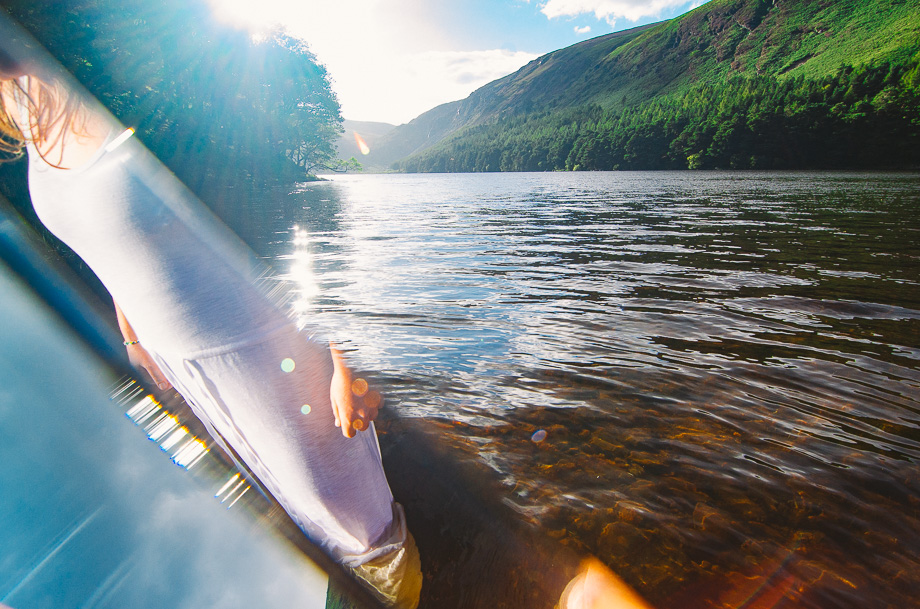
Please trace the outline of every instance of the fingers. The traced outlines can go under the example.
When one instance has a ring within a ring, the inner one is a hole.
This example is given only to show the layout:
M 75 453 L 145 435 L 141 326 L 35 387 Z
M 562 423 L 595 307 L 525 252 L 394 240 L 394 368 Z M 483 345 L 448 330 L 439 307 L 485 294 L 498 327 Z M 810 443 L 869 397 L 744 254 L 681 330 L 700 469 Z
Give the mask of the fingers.
M 167 379 L 165 375 L 147 351 L 140 344 L 135 342 L 127 346 L 127 349 L 130 362 L 137 368 L 143 368 L 151 379 L 157 386 L 161 390 L 166 390 L 170 388 L 171 384 Z
M 165 390 L 170 389 L 171 385 L 161 370 L 156 364 L 151 362 L 148 366 L 144 366 L 151 378 L 160 390 Z
M 377 418 L 378 410 L 384 400 L 379 393 L 370 389 L 368 382 L 364 379 L 359 377 L 355 378 L 342 353 L 336 348 L 334 344 L 330 343 L 330 352 L 332 357 L 334 369 L 330 392 L 335 424 L 346 438 L 352 438 L 358 432 L 368 429 L 373 421 Z
M 366 380 L 362 378 L 355 378 L 351 384 L 351 391 L 354 396 L 359 397 L 364 397 L 368 392 L 369 388 L 368 384 Z
M 349 411 L 351 410 L 351 405 L 348 401 L 348 397 L 343 395 L 341 396 L 332 394 L 332 409 L 334 417 L 334 426 L 340 428 L 343 434 L 347 438 L 351 437 L 349 434 L 351 426 L 350 423 Z
M 380 393 L 372 390 L 365 395 L 363 399 L 368 412 L 368 420 L 372 421 L 376 419 L 379 410 L 383 405 L 383 398 Z
M 332 408 L 334 416 L 334 421 L 335 427 L 341 427 L 341 422 L 339 414 L 339 410 L 336 403 L 334 401 L 333 403 L 333 408 Z
M 145 351 L 145 356 L 143 359 L 143 366 L 151 378 L 160 390 L 165 390 L 170 388 L 171 386 L 165 375 L 153 359 Z
M 347 384 L 344 386 L 334 380 L 330 394 L 335 426 L 340 428 L 343 435 L 347 438 L 353 437 L 352 421 L 354 418 L 354 403 Z
M 356 433 L 354 426 L 354 423 L 356 418 L 356 414 L 353 408 L 353 404 L 350 399 L 348 406 L 340 413 L 341 421 L 341 425 L 340 425 L 342 433 L 346 438 L 352 438 Z
M 367 430 L 378 415 L 379 409 L 383 401 L 381 395 L 377 392 L 369 389 L 367 381 L 361 378 L 356 378 L 351 384 L 349 393 L 342 408 L 334 408 L 337 426 L 342 428 L 343 435 L 348 438 L 354 437 L 357 432 Z

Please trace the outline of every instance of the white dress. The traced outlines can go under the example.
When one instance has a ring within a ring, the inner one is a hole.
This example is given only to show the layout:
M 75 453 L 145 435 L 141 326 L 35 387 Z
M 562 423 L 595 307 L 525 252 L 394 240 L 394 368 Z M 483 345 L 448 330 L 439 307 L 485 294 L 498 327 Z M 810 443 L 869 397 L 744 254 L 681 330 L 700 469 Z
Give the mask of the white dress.
M 103 146 L 93 159 L 78 169 L 62 170 L 49 165 L 30 147 L 29 182 L 33 205 L 41 221 L 89 265 L 119 304 L 143 346 L 155 357 L 166 376 L 207 426 L 228 442 L 310 538 L 346 566 L 358 566 L 401 548 L 406 538 L 405 519 L 387 484 L 373 427 L 347 440 L 335 426 L 328 392 L 333 368 L 328 346 L 312 341 L 259 289 L 257 266 L 228 237 L 226 230 L 133 138 L 118 146 Z M 285 373 L 281 362 L 292 359 L 295 369 Z

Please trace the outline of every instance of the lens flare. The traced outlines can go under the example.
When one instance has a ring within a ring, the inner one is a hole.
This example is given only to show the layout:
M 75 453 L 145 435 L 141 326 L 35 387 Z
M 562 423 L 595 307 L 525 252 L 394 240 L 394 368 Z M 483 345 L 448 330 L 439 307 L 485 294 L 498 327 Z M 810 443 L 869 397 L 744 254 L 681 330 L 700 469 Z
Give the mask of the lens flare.
M 381 395 L 376 391 L 369 391 L 364 398 L 365 403 L 367 407 L 372 408 L 379 408 L 383 400 Z
M 293 359 L 289 358 L 285 358 L 281 363 L 281 368 L 283 372 L 289 373 L 293 371 L 295 367 L 295 363 Z
M 370 152 L 370 148 L 362 137 L 357 132 L 353 132 L 354 137 L 357 145 L 362 155 L 368 155 Z
M 367 393 L 368 389 L 368 385 L 367 381 L 362 378 L 356 378 L 352 383 L 352 391 L 355 395 L 359 397 L 363 396 Z
M 128 128 L 108 144 L 105 148 L 105 152 L 111 152 L 120 146 L 131 137 L 134 135 L 135 131 L 133 128 Z

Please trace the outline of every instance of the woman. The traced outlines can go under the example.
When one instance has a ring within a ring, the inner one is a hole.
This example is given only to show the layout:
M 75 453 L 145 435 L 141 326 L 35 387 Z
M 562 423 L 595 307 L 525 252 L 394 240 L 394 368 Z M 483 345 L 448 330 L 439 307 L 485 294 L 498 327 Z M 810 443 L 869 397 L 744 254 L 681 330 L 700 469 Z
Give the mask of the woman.
M 39 60 L 25 36 L 0 20 L 0 125 L 7 153 L 29 153 L 29 191 L 39 219 L 89 265 L 112 295 L 131 362 L 146 369 L 161 388 L 175 386 L 218 440 L 228 443 L 311 539 L 371 584 L 383 601 L 410 609 L 417 605 L 421 582 L 418 557 L 400 506 L 393 501 L 383 470 L 373 424 L 378 404 L 360 383 L 355 383 L 339 352 L 304 335 L 258 286 L 258 274 L 195 199 L 102 108 L 78 95 L 65 78 Z

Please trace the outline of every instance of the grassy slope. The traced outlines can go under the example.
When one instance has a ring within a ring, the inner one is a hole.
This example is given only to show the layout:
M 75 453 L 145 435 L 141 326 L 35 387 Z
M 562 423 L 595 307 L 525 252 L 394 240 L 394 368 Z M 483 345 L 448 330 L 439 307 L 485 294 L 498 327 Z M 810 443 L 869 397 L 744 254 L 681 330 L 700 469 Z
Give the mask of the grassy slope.
M 584 80 L 584 75 L 594 70 L 609 56 L 630 43 L 650 29 L 656 28 L 660 24 L 653 24 L 595 38 L 540 57 L 517 72 L 486 85 L 471 95 L 471 99 L 478 97 L 489 103 L 482 105 L 473 124 L 484 122 L 501 114 L 509 112 L 517 113 L 557 106 L 564 99 L 563 94 Z
M 379 165 L 386 166 L 399 159 L 426 150 L 462 128 L 493 121 L 507 114 L 519 113 L 556 105 L 559 91 L 565 91 L 589 69 L 618 47 L 628 42 L 651 25 L 606 35 L 543 56 L 531 62 L 513 74 L 497 80 L 482 87 L 463 100 L 447 103 L 428 111 L 407 124 L 398 127 L 384 137 L 365 162 L 370 166 Z
M 814 78 L 834 74 L 841 65 L 861 65 L 891 59 L 903 61 L 920 50 L 920 0 L 713 0 L 677 19 L 592 39 L 538 58 L 517 72 L 482 87 L 466 99 L 434 109 L 388 135 L 388 143 L 396 152 L 390 160 L 431 148 L 449 136 L 460 133 L 464 128 L 496 121 L 507 116 L 547 110 L 558 110 L 592 103 L 616 110 L 664 95 L 683 92 L 699 81 L 717 81 L 735 74 L 762 74 L 785 78 L 795 76 Z M 414 132 L 410 147 L 407 137 Z
M 920 39 L 920 0 L 776 0 L 715 0 L 687 14 L 642 34 L 610 54 L 602 64 L 569 91 L 566 106 L 590 102 L 613 108 L 643 101 L 655 95 L 678 92 L 701 80 L 715 80 L 734 74 L 765 74 L 783 77 L 800 75 L 811 78 L 832 74 L 842 65 L 859 65 L 891 58 L 905 59 L 917 50 Z
M 872 1 L 838 0 L 833 2 L 791 3 L 766 19 L 767 31 L 760 33 L 747 50 L 744 60 L 749 64 L 758 65 L 767 72 L 784 75 L 801 75 L 807 78 L 814 78 L 834 73 L 839 66 L 869 64 L 888 59 L 903 61 L 915 53 L 920 43 L 920 2 L 909 0 L 878 0 Z

